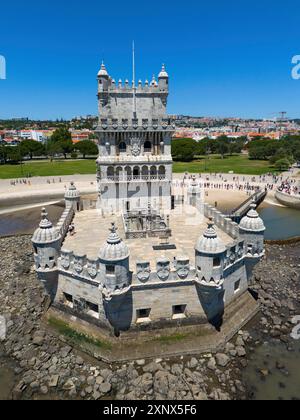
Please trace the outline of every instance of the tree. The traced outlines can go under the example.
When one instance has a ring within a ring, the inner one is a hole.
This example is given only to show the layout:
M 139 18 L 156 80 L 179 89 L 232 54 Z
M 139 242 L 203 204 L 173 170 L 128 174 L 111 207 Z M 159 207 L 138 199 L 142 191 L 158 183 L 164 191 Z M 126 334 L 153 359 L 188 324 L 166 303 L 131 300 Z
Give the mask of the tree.
M 73 151 L 74 147 L 72 140 L 66 140 L 58 142 L 58 146 L 60 147 L 61 151 L 63 154 L 65 159 L 67 159 L 67 155 Z
M 225 155 L 229 153 L 230 149 L 229 148 L 229 141 L 228 137 L 224 136 L 220 136 L 220 137 L 216 139 L 216 143 L 217 153 L 219 153 L 221 156 L 223 160 L 225 156 Z
M 79 142 L 73 147 L 82 154 L 84 159 L 85 159 L 87 155 L 94 156 L 96 156 L 98 153 L 98 149 L 97 145 L 93 142 L 88 140 L 84 140 Z
M 71 141 L 72 139 L 72 137 L 70 131 L 65 127 L 59 127 L 59 128 L 55 130 L 51 137 L 51 140 L 49 141 L 56 143 L 66 141 Z
M 174 159 L 175 160 L 179 161 L 188 162 L 193 161 L 196 155 L 197 149 L 197 142 L 192 139 L 177 139 L 172 141 L 172 155 Z
M 284 158 L 285 159 L 281 159 L 276 162 L 275 165 L 276 170 L 281 171 L 287 171 L 289 169 L 290 165 L 290 163 L 288 159 Z
M 36 141 L 32 140 L 25 140 L 20 143 L 20 151 L 23 157 L 28 156 L 33 160 L 33 156 L 40 156 L 45 154 L 45 146 L 42 144 Z
M 73 151 L 73 145 L 71 133 L 69 132 L 68 128 L 64 127 L 59 127 L 59 128 L 55 130 L 49 141 L 47 146 L 47 150 L 50 156 L 52 157 L 56 154 L 61 152 L 64 156 L 66 160 L 67 159 L 67 155 Z

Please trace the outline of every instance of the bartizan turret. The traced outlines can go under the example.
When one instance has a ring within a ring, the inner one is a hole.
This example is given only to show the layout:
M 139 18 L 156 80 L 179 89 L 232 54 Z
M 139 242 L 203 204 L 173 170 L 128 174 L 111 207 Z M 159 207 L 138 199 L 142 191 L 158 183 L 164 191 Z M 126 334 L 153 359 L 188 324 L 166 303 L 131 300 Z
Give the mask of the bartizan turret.
M 195 247 L 196 257 L 197 287 L 202 305 L 206 313 L 208 320 L 212 321 L 223 315 L 224 307 L 224 302 L 221 298 L 224 293 L 223 289 L 224 277 L 223 275 L 225 267 L 224 263 L 227 251 L 225 246 L 218 236 L 213 224 L 212 220 L 209 221 L 207 230 L 204 233 L 199 239 Z
M 34 251 L 35 268 L 39 279 L 43 284 L 46 291 L 53 301 L 57 289 L 58 273 L 57 261 L 60 253 L 61 245 L 61 236 L 59 230 L 54 227 L 52 223 L 48 218 L 48 215 L 45 208 L 42 209 L 42 219 L 37 230 L 33 234 L 32 240 Z
M 263 220 L 259 216 L 256 210 L 256 204 L 252 202 L 251 208 L 247 215 L 241 220 L 239 227 L 239 231 L 240 237 L 244 242 L 248 279 L 250 279 L 252 275 L 253 268 L 258 262 L 265 254 L 264 241 L 264 235 L 266 229 Z
M 75 182 L 71 182 L 69 188 L 66 190 L 65 195 L 65 204 L 66 208 L 74 207 L 73 208 L 74 212 L 80 211 L 80 193 L 77 189 L 74 183 Z

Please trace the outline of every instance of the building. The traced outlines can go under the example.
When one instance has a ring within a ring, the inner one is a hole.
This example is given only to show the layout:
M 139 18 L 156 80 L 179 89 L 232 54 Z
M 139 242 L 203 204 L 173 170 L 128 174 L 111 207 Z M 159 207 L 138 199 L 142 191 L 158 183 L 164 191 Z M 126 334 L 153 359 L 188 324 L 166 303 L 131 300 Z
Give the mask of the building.
M 124 85 L 121 80 L 117 83 L 109 75 L 103 63 L 98 76 L 99 124 L 96 131 L 99 139 L 98 179 L 99 197 L 99 204 L 104 213 L 113 211 L 124 212 L 131 209 L 147 208 L 149 201 L 154 209 L 164 208 L 171 209 L 171 192 L 172 170 L 171 141 L 175 127 L 166 112 L 169 84 L 169 78 L 164 65 L 158 77 L 158 82 L 154 76 L 150 84 L 147 80 L 144 86 L 140 80 L 138 86 L 130 85 L 127 79 Z
M 164 329 L 197 328 L 210 325 L 219 330 L 224 316 L 237 315 L 237 320 L 232 323 L 232 334 L 256 313 L 257 306 L 248 291 L 252 269 L 264 254 L 264 224 L 253 206 L 239 225 L 202 201 L 204 196 L 193 178 L 183 203 L 177 204 L 171 194 L 172 164 L 170 145 L 173 127 L 166 113 L 169 78 L 164 66 L 156 82 L 155 78 L 144 86 L 139 82 L 138 87 L 114 83 L 103 64 L 98 75 L 99 118 L 98 199 L 96 204 L 82 200 L 74 184 L 65 193 L 66 208 L 57 226 L 53 226 L 44 210 L 41 222 L 33 237 L 35 264 L 38 277 L 52 298 L 53 310 L 79 325 L 94 325 L 99 333 L 111 337 L 121 337 L 154 331 L 163 333 Z

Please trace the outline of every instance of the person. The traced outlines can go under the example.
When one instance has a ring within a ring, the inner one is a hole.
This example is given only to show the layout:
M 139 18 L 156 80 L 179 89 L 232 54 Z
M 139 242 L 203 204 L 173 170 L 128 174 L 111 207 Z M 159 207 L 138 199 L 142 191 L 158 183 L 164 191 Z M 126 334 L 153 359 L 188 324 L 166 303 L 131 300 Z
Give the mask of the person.
M 75 231 L 75 227 L 74 223 L 71 223 L 70 227 L 69 228 L 69 232 L 71 236 L 74 236 L 76 232 Z

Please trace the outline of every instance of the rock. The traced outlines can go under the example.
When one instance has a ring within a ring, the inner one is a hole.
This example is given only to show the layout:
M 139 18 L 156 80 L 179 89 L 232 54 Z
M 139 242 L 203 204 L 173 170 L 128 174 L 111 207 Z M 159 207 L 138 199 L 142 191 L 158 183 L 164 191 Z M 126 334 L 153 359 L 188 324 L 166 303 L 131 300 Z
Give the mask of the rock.
M 101 398 L 101 394 L 97 391 L 96 390 L 93 394 L 93 399 L 95 400 L 99 400 Z
M 59 379 L 59 375 L 54 375 L 52 376 L 51 376 L 49 381 L 48 384 L 50 388 L 54 388 L 57 387 Z
M 190 368 L 195 369 L 198 365 L 198 360 L 196 358 L 192 358 L 189 364 L 190 366 Z
M 104 378 L 100 376 L 99 375 L 96 379 L 96 383 L 97 385 L 101 385 L 104 381 Z
M 230 362 L 230 358 L 225 354 L 221 353 L 217 353 L 215 357 L 217 365 L 222 367 L 226 367 L 229 363 Z
M 241 346 L 237 346 L 239 347 L 236 347 L 236 349 L 238 357 L 245 357 L 247 353 L 246 352 L 245 348 Z
M 215 358 L 212 357 L 209 361 L 207 365 L 208 369 L 212 370 L 212 371 L 216 370 L 216 362 Z
M 76 389 L 76 387 L 72 379 L 68 379 L 70 380 L 67 380 L 63 386 L 63 389 L 69 391 L 73 389 Z
M 102 383 L 99 387 L 99 391 L 103 394 L 105 395 L 109 393 L 110 393 L 111 389 L 112 389 L 111 384 L 107 383 Z
M 41 394 L 46 395 L 48 394 L 48 387 L 46 386 L 42 386 L 40 389 Z
M 139 360 L 136 361 L 138 362 L 136 362 L 138 366 L 144 366 L 145 364 L 145 360 L 143 359 Z
M 160 364 L 153 362 L 143 367 L 143 370 L 145 373 L 150 372 L 150 373 L 154 373 L 160 370 L 163 370 L 162 366 Z
M 39 335 L 38 336 L 34 336 L 33 340 L 33 344 L 37 346 L 42 346 L 44 342 L 44 337 Z
M 82 366 L 84 363 L 84 361 L 82 357 L 78 356 L 77 355 L 75 362 L 77 365 Z

